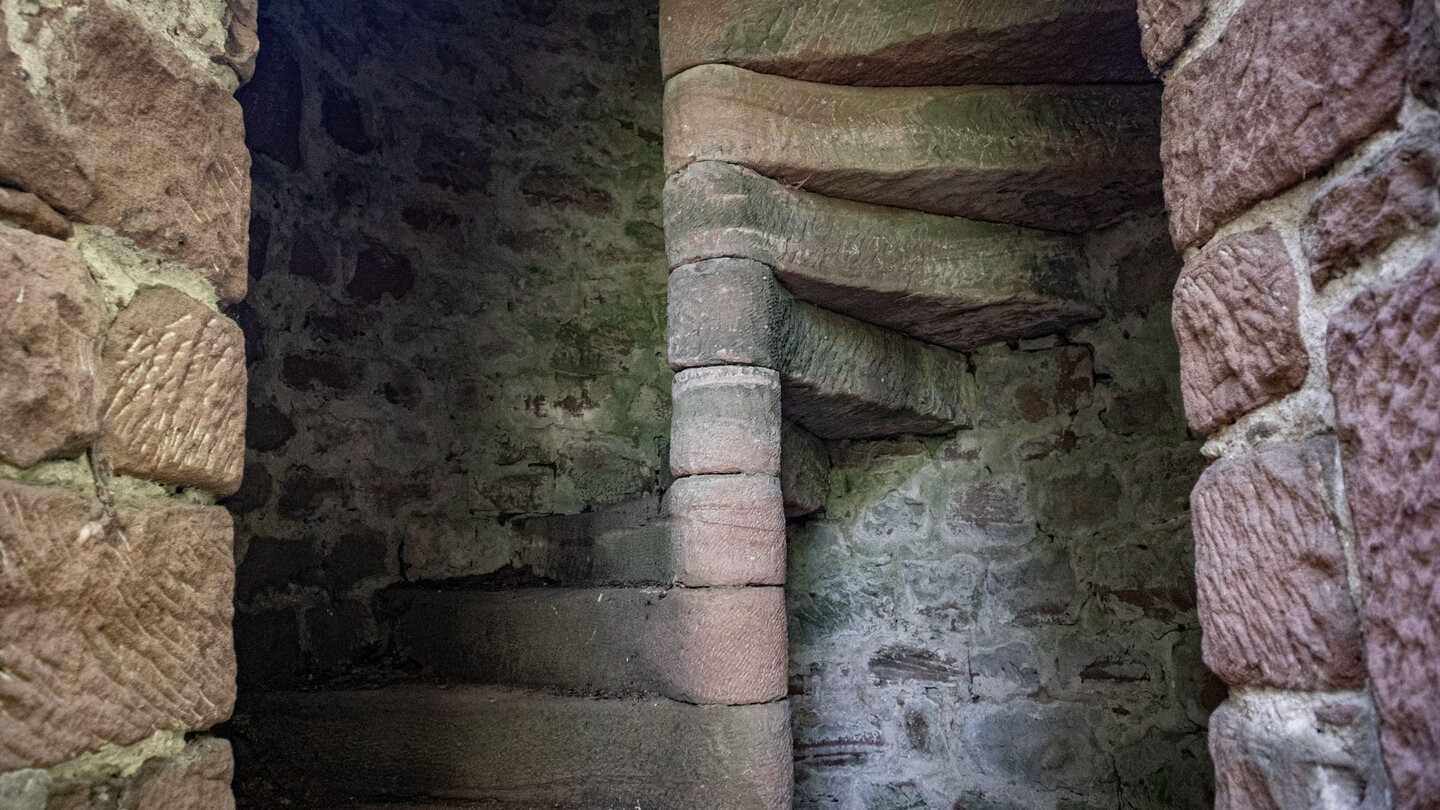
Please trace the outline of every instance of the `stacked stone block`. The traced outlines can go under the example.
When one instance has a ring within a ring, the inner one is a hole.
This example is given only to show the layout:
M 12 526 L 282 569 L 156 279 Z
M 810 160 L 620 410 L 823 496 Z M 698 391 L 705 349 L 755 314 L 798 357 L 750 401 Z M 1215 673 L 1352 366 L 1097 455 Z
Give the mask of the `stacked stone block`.
M 1175 294 L 1175 331 L 1180 342 L 1186 407 L 1192 427 L 1211 436 L 1204 452 L 1216 460 L 1194 491 L 1200 606 L 1207 662 L 1234 690 L 1213 724 L 1210 745 L 1217 766 L 1218 808 L 1431 808 L 1439 806 L 1440 686 L 1434 675 L 1440 648 L 1432 597 L 1437 579 L 1433 479 L 1435 342 L 1432 323 L 1437 214 L 1435 74 L 1436 10 L 1432 0 L 1303 3 L 1257 0 L 1236 4 L 1141 1 L 1149 63 L 1165 77 L 1163 155 L 1172 236 L 1188 260 Z
M 752 402 L 738 393 L 697 383 L 774 370 L 782 426 L 780 478 L 786 514 L 791 517 L 787 572 L 798 807 L 1107 806 L 1167 795 L 1176 805 L 1202 797 L 1198 654 L 1190 589 L 1163 582 L 1179 574 L 1187 536 L 1182 512 L 1160 504 L 1172 479 L 1188 490 L 1194 466 L 1159 458 L 1154 441 L 1174 442 L 1177 427 L 1162 377 L 1140 382 L 1131 364 L 1161 367 L 1174 356 L 1116 360 L 1122 335 L 1169 340 L 1147 309 L 1167 298 L 1174 265 L 1154 214 L 1160 199 L 1158 85 L 1133 82 L 1144 77 L 1133 8 L 1122 4 L 661 3 L 662 62 L 665 76 L 670 363 L 677 369 L 671 470 L 681 477 L 669 491 L 679 538 L 701 521 L 674 508 L 704 474 L 691 460 L 702 455 L 758 457 L 771 424 L 755 420 L 742 436 L 723 414 L 753 414 Z M 1097 498 L 1113 507 L 1121 501 L 1111 468 L 1092 455 L 1101 448 L 1145 456 L 1140 477 L 1125 473 L 1125 498 L 1156 514 L 1136 524 L 1081 502 Z M 713 532 L 717 555 L 751 549 L 763 499 Z M 1153 559 L 1126 566 L 1094 536 L 1123 532 L 1144 536 L 1127 550 Z M 1134 612 L 1127 623 L 1147 628 L 1099 652 L 1091 632 L 1122 631 L 1109 614 Z M 1098 767 L 1105 750 L 1137 751 L 1163 738 L 1168 751 Z M 797 479 L 803 469 L 830 469 L 832 493 L 808 492 Z M 1141 635 L 1181 631 L 1165 642 L 1165 664 L 1141 654 Z M 1123 693 L 1138 722 L 1117 722 L 1100 708 Z M 1045 656 L 1064 639 L 1063 683 L 1052 682 Z M 1120 384 L 1161 387 L 1123 400 Z M 1032 496 L 1022 477 L 1052 475 Z M 693 429 L 690 419 L 705 413 L 712 431 Z
M 241 332 L 215 305 L 244 297 L 249 184 L 239 107 L 231 96 L 255 55 L 255 8 L 243 3 L 166 7 L 90 1 L 49 7 L 7 6 L 0 17 L 0 374 L 0 657 L 0 803 L 12 808 L 220 808 L 231 806 L 229 744 L 197 733 L 228 717 L 235 698 L 235 658 L 232 645 L 233 529 L 228 513 L 213 503 L 240 485 L 244 426 L 244 350 Z

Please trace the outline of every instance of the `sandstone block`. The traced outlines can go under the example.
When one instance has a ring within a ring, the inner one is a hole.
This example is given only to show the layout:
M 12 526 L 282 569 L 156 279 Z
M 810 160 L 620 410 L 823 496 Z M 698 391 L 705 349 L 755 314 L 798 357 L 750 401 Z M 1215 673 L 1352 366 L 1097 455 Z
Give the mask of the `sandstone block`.
M 1362 610 L 1368 664 L 1382 724 L 1382 742 L 1394 785 L 1395 807 L 1410 810 L 1433 807 L 1440 790 L 1440 670 L 1440 611 L 1436 611 L 1436 588 L 1440 578 L 1440 494 L 1434 485 L 1440 468 L 1440 316 L 1440 256 L 1433 256 L 1395 284 L 1362 293 L 1331 320 L 1328 337 L 1328 360 L 1347 495 L 1356 531 L 1356 554 L 1366 596 Z
M 1028 352 L 996 351 L 976 353 L 974 357 L 981 419 L 993 424 L 1019 419 L 1033 423 L 1055 416 L 1072 414 L 1089 405 L 1093 397 L 1094 385 L 1093 364 L 1089 348 L 1084 346 L 1060 346 L 1055 348 Z
M 650 810 L 688 810 L 713 806 L 721 796 L 726 810 L 787 810 L 791 803 L 792 769 L 788 704 L 783 701 L 755 706 L 693 706 L 665 700 L 578 698 L 494 688 L 412 686 L 374 690 L 268 694 L 255 698 L 244 717 L 258 756 L 240 761 L 241 777 L 258 774 L 288 787 L 291 796 L 317 793 L 327 807 L 364 798 L 390 800 L 441 795 L 453 800 L 495 800 L 527 806 L 632 807 L 637 803 Z
M 765 266 L 747 260 L 723 259 L 690 264 L 671 273 L 669 289 L 669 351 L 671 365 L 677 369 L 734 362 L 775 368 L 781 375 L 783 415 L 823 439 L 857 438 L 948 430 L 968 422 L 963 408 L 968 370 L 962 355 L 793 300 Z
M 667 77 L 701 64 L 721 63 L 818 82 L 849 85 L 927 85 L 1081 83 L 1145 80 L 1132 0 L 1077 2 L 1070 0 L 960 4 L 932 0 L 877 6 L 856 0 L 822 3 L 665 0 L 660 11 L 662 64 Z
M 1363 258 L 1379 253 L 1405 231 L 1440 224 L 1440 130 L 1428 130 L 1409 135 L 1370 165 L 1339 177 L 1321 193 L 1302 224 L 1305 249 L 1311 263 L 1311 279 L 1317 288 L 1359 264 Z
M 1141 31 L 1141 47 L 1150 70 L 1157 75 L 1181 52 L 1202 20 L 1206 4 L 1206 0 L 1139 0 L 1138 8 Z
M 72 456 L 81 453 L 99 434 L 99 414 L 103 390 L 98 374 L 104 331 L 105 310 L 83 259 L 72 247 L 58 240 L 0 225 L 0 381 L 0 459 L 24 468 L 48 458 Z
M 1203 473 L 1192 494 L 1199 607 L 1206 665 L 1233 687 L 1321 690 L 1362 687 L 1366 676 L 1359 623 L 1349 592 L 1345 556 L 1334 528 L 1336 519 L 1326 499 L 1333 498 L 1334 442 L 1329 438 L 1270 448 L 1241 459 L 1218 462 Z
M 669 513 L 672 575 L 676 582 L 689 586 L 768 584 L 777 586 L 785 582 L 785 515 L 780 481 L 776 477 L 751 475 L 703 475 L 677 479 L 666 493 L 665 509 Z
M 1165 197 L 1171 214 L 1171 232 L 1177 247 L 1203 244 L 1223 224 L 1256 203 L 1324 170 L 1354 145 L 1394 120 L 1404 92 L 1407 0 L 1248 0 L 1229 22 L 1223 39 L 1168 78 L 1164 92 L 1162 122 Z
M 150 30 L 127 8 L 108 2 L 69 2 L 63 15 L 15 8 L 0 17 L 0 100 L 8 118 L 0 131 L 0 182 L 32 193 L 76 221 L 108 226 L 146 248 L 189 265 L 216 286 L 222 300 L 235 301 L 245 296 L 247 224 L 249 213 L 249 155 L 245 148 L 240 106 L 222 86 L 198 73 L 175 47 Z
M 675 375 L 672 388 L 673 403 L 670 456 L 671 472 L 677 476 L 723 473 L 743 473 L 772 476 L 779 474 L 781 457 L 780 376 L 771 369 L 743 366 L 713 366 L 682 370 Z
M 1300 388 L 1309 372 L 1309 361 L 1299 333 L 1298 286 L 1293 265 L 1278 234 L 1266 228 L 1233 236 L 1206 248 L 1186 265 L 1176 285 L 1172 320 L 1180 351 L 1181 386 L 1190 427 L 1198 432 L 1210 433 L 1246 413 Z
M 1374 737 L 1375 713 L 1364 692 L 1345 692 L 1320 695 L 1273 692 L 1234 694 L 1209 717 L 1209 746 L 1216 772 L 1216 810 L 1253 810 L 1264 807 L 1279 810 L 1378 810 L 1387 806 L 1385 777 Z
M 243 470 L 246 378 L 242 331 L 232 321 L 171 287 L 142 289 L 112 325 L 103 353 L 107 399 L 102 419 L 101 447 L 116 471 L 167 484 L 197 486 L 224 495 L 238 490 Z
M 782 425 L 780 481 L 786 517 L 796 517 L 811 514 L 824 508 L 829 492 L 830 459 L 823 442 L 816 436 L 792 423 L 787 422 Z
M 59 239 L 68 239 L 73 233 L 73 227 L 70 222 L 34 194 L 0 187 L 0 220 L 9 220 L 20 227 L 38 234 Z
M 0 541 L 6 552 L 0 571 L 0 666 L 8 675 L 0 681 L 0 770 L 53 765 L 108 743 L 132 744 L 162 729 L 204 729 L 228 716 L 234 699 L 235 662 L 231 638 L 233 569 L 231 520 L 222 507 L 152 504 L 121 507 L 111 519 L 96 500 L 65 491 L 0 482 Z
M 472 682 L 556 687 L 593 693 L 637 692 L 663 695 L 693 703 L 730 705 L 763 703 L 785 695 L 786 633 L 782 588 L 561 589 L 531 588 L 493 592 L 417 589 L 405 592 L 404 611 L 395 631 L 399 649 L 434 675 Z
M 770 178 L 828 196 L 948 215 L 1071 231 L 1091 230 L 1159 201 L 1159 135 L 1155 125 L 1156 91 L 1149 85 L 902 87 L 869 88 L 815 84 L 721 65 L 699 65 L 669 80 L 665 92 L 665 166 L 672 174 L 699 160 L 738 163 Z
M 667 248 L 672 268 L 709 258 L 740 257 L 765 263 L 796 298 L 941 345 L 962 348 L 1056 331 L 1099 314 L 1079 293 L 1078 279 L 1085 269 L 1083 242 L 1076 236 L 833 199 L 768 179 L 740 166 L 702 160 L 669 177 L 665 186 Z

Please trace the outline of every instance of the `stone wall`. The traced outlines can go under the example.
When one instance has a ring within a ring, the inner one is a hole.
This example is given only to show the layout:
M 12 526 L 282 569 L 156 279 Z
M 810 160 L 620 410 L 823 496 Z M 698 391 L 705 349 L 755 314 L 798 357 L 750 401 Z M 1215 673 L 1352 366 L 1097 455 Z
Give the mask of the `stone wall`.
M 1225 690 L 1201 665 L 1187 493 L 1203 463 L 1183 421 L 1168 307 L 1162 300 L 1138 308 L 1116 307 L 1105 320 L 1053 338 L 990 346 L 971 354 L 978 388 L 974 427 L 947 438 L 844 443 L 832 447 L 831 493 L 824 514 L 791 527 L 789 579 L 792 693 L 798 807 L 931 808 L 1210 808 L 1213 795 L 1205 739 L 1208 717 Z
M 97 2 L 6 3 L 0 13 L 0 412 L 0 740 L 0 806 L 18 809 L 232 807 L 230 745 L 200 733 L 229 715 L 235 694 L 235 659 L 231 638 L 233 573 L 231 518 L 214 502 L 239 487 L 243 452 L 245 370 L 241 330 L 215 308 L 244 298 L 249 161 L 233 91 L 249 75 L 255 54 L 255 8 L 243 2 Z
M 1173 308 L 1190 426 L 1210 435 L 1203 452 L 1214 461 L 1194 491 L 1199 597 L 1206 661 L 1234 690 L 1211 724 L 1220 808 L 1433 808 L 1439 806 L 1440 684 L 1435 675 L 1440 643 L 1436 620 L 1435 376 L 1435 322 L 1440 119 L 1436 114 L 1437 8 L 1433 0 L 1299 3 L 1277 0 L 1172 3 L 1141 1 L 1149 60 L 1165 77 L 1163 151 L 1172 236 L 1187 258 Z
M 245 486 L 226 504 L 237 517 L 237 630 L 242 684 L 275 686 L 402 677 L 389 640 L 388 588 L 402 584 L 456 582 L 486 587 L 527 581 L 522 525 L 537 515 L 572 515 L 643 497 L 654 513 L 663 481 L 671 378 L 663 357 L 663 262 L 660 251 L 660 134 L 654 8 L 616 3 L 315 3 L 275 0 L 260 10 L 262 49 L 255 78 L 240 95 L 255 163 L 249 300 L 229 311 L 245 329 L 251 382 Z

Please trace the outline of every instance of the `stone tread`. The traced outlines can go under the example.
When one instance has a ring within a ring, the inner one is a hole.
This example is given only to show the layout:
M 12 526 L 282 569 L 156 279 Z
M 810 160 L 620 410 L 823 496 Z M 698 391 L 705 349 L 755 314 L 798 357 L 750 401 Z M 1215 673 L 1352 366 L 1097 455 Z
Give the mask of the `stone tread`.
M 363 691 L 284 692 L 258 695 L 240 707 L 236 721 L 256 755 L 238 759 L 239 778 L 264 777 L 290 789 L 295 796 L 322 792 L 325 806 L 404 806 L 403 801 L 434 800 L 456 806 L 492 801 L 508 807 L 631 808 L 638 804 L 649 810 L 776 810 L 789 807 L 792 782 L 788 704 L 784 701 L 755 706 L 706 708 L 662 699 L 592 699 L 497 687 L 402 686 Z
M 947 432 L 970 423 L 963 404 L 970 398 L 970 379 L 965 356 L 846 316 L 794 300 L 763 264 L 741 259 L 718 259 L 687 265 L 671 273 L 669 289 L 669 352 L 671 365 L 677 369 L 720 364 L 758 365 L 778 370 L 782 380 L 782 409 L 784 417 L 823 439 L 857 439 L 913 433 Z
M 663 0 L 660 13 L 662 63 L 666 77 L 703 63 L 726 63 L 812 81 L 864 85 L 955 85 L 985 83 L 1055 83 L 1147 80 L 1133 0 L 1011 0 L 1007 2 L 957 3 L 946 0 L 909 0 L 877 4 L 853 0 Z
M 1161 202 L 1157 87 L 1151 85 L 904 87 L 867 88 L 816 84 L 719 65 L 700 65 L 669 80 L 665 90 L 665 167 L 672 174 L 699 160 L 737 163 L 773 179 L 828 196 L 936 213 L 1068 231 L 1089 231 Z
M 464 682 L 553 687 L 588 693 L 655 693 L 694 704 L 755 704 L 785 696 L 786 631 L 782 588 L 688 588 L 535 588 L 494 591 L 415 589 L 401 597 L 404 611 L 395 628 L 396 647 L 429 675 Z
M 665 186 L 666 240 L 671 268 L 711 258 L 740 257 L 765 263 L 798 299 L 940 345 L 961 349 L 1058 331 L 1071 324 L 1099 316 L 1098 310 L 1081 295 L 1080 281 L 1087 268 L 1083 241 L 1077 236 L 836 199 L 777 182 L 745 168 L 721 162 L 700 161 L 671 176 Z

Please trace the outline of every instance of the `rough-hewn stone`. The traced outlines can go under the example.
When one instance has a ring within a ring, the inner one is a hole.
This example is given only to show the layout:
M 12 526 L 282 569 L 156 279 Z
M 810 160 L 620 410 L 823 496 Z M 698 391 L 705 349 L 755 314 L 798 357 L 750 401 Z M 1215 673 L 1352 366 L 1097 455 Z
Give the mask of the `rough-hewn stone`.
M 1410 134 L 1371 164 L 1338 177 L 1316 200 L 1303 223 L 1304 245 L 1311 262 L 1311 279 L 1317 288 L 1382 250 L 1407 230 L 1440 224 L 1440 129 Z
M 730 63 L 758 71 L 831 84 L 888 85 L 1042 84 L 1076 82 L 1137 81 L 1146 78 L 1139 54 L 1133 0 L 1006 2 L 977 5 L 928 0 L 876 6 L 853 0 L 819 2 L 664 0 L 660 11 L 663 70 L 667 77 L 700 64 Z
M 1221 461 L 1205 471 L 1192 494 L 1200 617 L 1204 630 L 1205 663 L 1231 686 L 1323 691 L 1362 687 L 1366 676 L 1359 623 L 1349 592 L 1346 560 L 1336 532 L 1336 519 L 1328 502 L 1333 496 L 1335 448 L 1333 439 L 1317 439 L 1298 445 L 1279 445 L 1240 459 Z
M 247 222 L 249 213 L 249 156 L 244 147 L 240 108 L 224 87 L 196 72 L 188 60 L 172 45 L 150 30 L 129 10 L 113 3 L 66 0 L 63 13 L 9 9 L 0 19 L 0 104 L 7 112 L 0 133 L 0 181 L 33 194 L 78 221 L 111 227 L 138 244 L 193 267 L 215 286 L 223 300 L 238 300 L 245 295 Z
M 107 400 L 102 419 L 101 448 L 116 471 L 167 484 L 197 486 L 224 495 L 238 490 L 243 470 L 246 374 L 244 364 L 243 335 L 234 322 L 174 289 L 158 287 L 141 290 L 112 326 L 103 351 Z
M 0 540 L 6 552 L 0 572 L 0 665 L 8 675 L 0 681 L 0 770 L 52 765 L 107 743 L 132 744 L 162 729 L 202 729 L 228 716 L 234 697 L 235 666 L 230 627 L 233 566 L 230 516 L 222 508 L 163 504 L 121 506 L 112 519 L 96 500 L 65 491 L 0 482 Z
M 665 96 L 666 170 L 673 173 L 696 161 L 713 160 L 741 164 L 771 178 L 829 196 L 934 213 L 1064 230 L 1091 230 L 1159 200 L 1158 132 L 1155 119 L 1156 89 L 1149 85 L 910 88 L 864 88 L 823 85 L 755 73 L 731 66 L 703 64 L 669 80 Z
M 1386 779 L 1376 743 L 1374 710 L 1365 692 L 1343 692 L 1320 695 L 1270 692 L 1234 694 L 1209 717 L 1209 749 L 1215 765 L 1217 795 L 1214 807 L 1218 810 L 1381 810 L 1386 807 Z
M 823 442 L 808 431 L 788 422 L 782 426 L 780 480 L 786 517 L 797 517 L 814 513 L 824 508 L 829 491 L 830 460 Z
M 7 220 L 29 231 L 58 239 L 68 239 L 73 233 L 73 227 L 70 222 L 34 194 L 0 187 L 0 220 Z
M 1171 232 L 1177 246 L 1186 247 L 1203 243 L 1223 224 L 1252 205 L 1326 168 L 1347 150 L 1394 119 L 1404 93 L 1407 0 L 1248 0 L 1229 22 L 1223 38 L 1166 80 L 1162 120 L 1165 195 L 1171 215 Z
M 975 353 L 976 383 L 979 392 L 977 418 L 991 423 L 1001 423 L 1018 419 L 1033 423 L 1079 411 L 1091 402 L 1094 386 L 1093 362 L 1087 346 L 1059 346 L 1055 348 L 1024 352 L 994 350 Z
M 765 266 L 748 260 L 718 259 L 683 266 L 671 273 L 669 289 L 669 357 L 675 369 L 733 362 L 775 368 L 781 375 L 784 416 L 826 440 L 941 431 L 967 423 L 963 405 L 968 372 L 962 355 L 810 305 L 795 302 Z
M 1440 3 L 1433 0 L 1414 0 L 1410 27 L 1409 86 L 1412 94 L 1432 106 L 1440 105 Z
M 1187 263 L 1176 286 L 1172 319 L 1180 350 L 1180 375 L 1187 416 L 1192 429 L 1209 434 L 1245 413 L 1300 388 L 1309 372 L 1309 361 L 1299 333 L 1298 285 L 1290 258 L 1280 237 L 1272 229 L 1266 228 L 1229 237 L 1205 249 Z
M 0 225 L 0 381 L 0 459 L 25 468 L 47 458 L 77 455 L 98 436 L 102 388 L 99 373 L 105 311 L 84 259 L 69 245 L 47 237 Z
M 1341 443 L 1346 492 L 1356 530 L 1356 555 L 1366 594 L 1362 609 L 1368 664 L 1382 724 L 1382 739 L 1395 792 L 1395 807 L 1404 810 L 1434 808 L 1440 788 L 1440 667 L 1440 614 L 1435 601 L 1440 576 L 1440 493 L 1434 484 L 1440 474 L 1440 290 L 1440 256 L 1432 256 L 1397 283 L 1360 294 L 1329 323 L 1328 363 Z
M 1205 10 L 1206 0 L 1139 0 L 1138 8 L 1141 31 L 1141 47 L 1150 70 L 1157 75 L 1183 50 L 1201 21 Z
M 432 675 L 469 682 L 559 687 L 598 694 L 636 692 L 659 694 L 693 703 L 718 704 L 763 703 L 785 695 L 785 620 L 781 588 L 652 588 L 586 589 L 524 588 L 500 591 L 418 590 L 406 593 L 396 635 L 398 648 Z
M 785 572 L 785 513 L 780 481 L 776 477 L 755 475 L 703 475 L 678 479 L 666 493 L 665 507 L 669 516 L 672 576 L 677 583 L 690 586 L 784 584 Z
M 676 374 L 672 390 L 672 417 L 670 459 L 671 472 L 675 475 L 742 473 L 773 476 L 779 474 L 781 462 L 780 376 L 771 369 L 743 366 L 713 366 L 682 370 Z
M 1099 314 L 1080 294 L 1078 280 L 1085 267 L 1083 243 L 1074 236 L 833 199 L 766 178 L 740 166 L 702 160 L 669 177 L 666 186 L 666 245 L 672 267 L 707 259 L 730 257 L 748 258 L 770 266 L 777 277 L 799 299 L 941 345 L 963 348 L 1050 332 Z
M 788 704 L 784 701 L 744 707 L 693 706 L 666 700 L 593 699 L 536 694 L 512 689 L 404 687 L 377 690 L 280 693 L 260 696 L 242 710 L 260 746 L 254 759 L 241 759 L 239 777 L 276 778 L 296 795 L 315 793 L 322 807 L 362 798 L 394 800 L 422 796 L 444 796 L 456 801 L 493 799 L 533 806 L 632 807 L 679 810 L 713 806 L 723 796 L 727 810 L 783 810 L 790 807 L 792 776 Z

